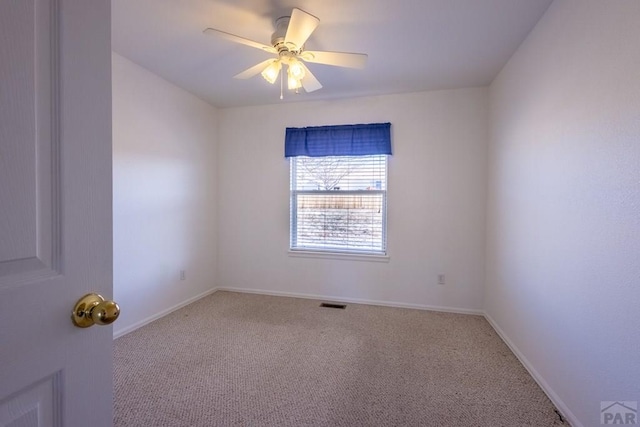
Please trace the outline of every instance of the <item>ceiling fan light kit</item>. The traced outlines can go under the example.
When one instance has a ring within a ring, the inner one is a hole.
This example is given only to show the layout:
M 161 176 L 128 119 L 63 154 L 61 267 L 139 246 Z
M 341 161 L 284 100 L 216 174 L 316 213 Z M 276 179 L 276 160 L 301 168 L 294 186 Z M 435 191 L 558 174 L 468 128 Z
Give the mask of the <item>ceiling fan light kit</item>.
M 261 73 L 261 74 L 265 80 L 272 84 L 274 84 L 276 81 L 280 72 L 281 67 L 281 63 L 277 60 L 273 60 Z
M 292 15 L 278 18 L 275 22 L 276 29 L 271 38 L 271 46 L 267 45 L 216 29 L 208 28 L 204 30 L 205 34 L 214 35 L 277 55 L 276 58 L 264 61 L 234 76 L 238 79 L 247 79 L 259 74 L 269 83 L 275 84 L 284 64 L 287 66 L 287 87 L 297 93 L 301 87 L 307 92 L 312 92 L 323 87 L 318 80 L 305 65 L 303 61 L 328 65 L 360 69 L 366 65 L 367 54 L 355 53 L 320 51 L 305 51 L 304 47 L 307 40 L 320 23 L 318 18 L 297 8 L 293 8 Z

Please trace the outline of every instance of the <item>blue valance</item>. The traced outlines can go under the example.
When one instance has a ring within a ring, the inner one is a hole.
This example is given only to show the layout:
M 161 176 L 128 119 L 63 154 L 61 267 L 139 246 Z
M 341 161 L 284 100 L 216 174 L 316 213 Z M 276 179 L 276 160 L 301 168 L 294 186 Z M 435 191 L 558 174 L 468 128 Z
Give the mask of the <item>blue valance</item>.
M 285 157 L 306 156 L 312 157 L 335 156 L 359 156 L 379 154 L 391 154 L 390 123 L 374 123 L 370 124 L 340 125 L 297 128 L 286 128 L 285 143 Z

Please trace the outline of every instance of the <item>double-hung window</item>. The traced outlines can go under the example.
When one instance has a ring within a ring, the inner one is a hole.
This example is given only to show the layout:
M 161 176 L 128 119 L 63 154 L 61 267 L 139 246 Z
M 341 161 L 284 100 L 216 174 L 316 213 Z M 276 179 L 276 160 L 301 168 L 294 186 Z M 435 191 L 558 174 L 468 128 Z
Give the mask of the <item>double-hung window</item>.
M 286 129 L 285 156 L 290 158 L 290 250 L 295 251 L 345 253 L 386 255 L 387 159 L 391 152 L 389 123 L 378 124 L 331 126 Z

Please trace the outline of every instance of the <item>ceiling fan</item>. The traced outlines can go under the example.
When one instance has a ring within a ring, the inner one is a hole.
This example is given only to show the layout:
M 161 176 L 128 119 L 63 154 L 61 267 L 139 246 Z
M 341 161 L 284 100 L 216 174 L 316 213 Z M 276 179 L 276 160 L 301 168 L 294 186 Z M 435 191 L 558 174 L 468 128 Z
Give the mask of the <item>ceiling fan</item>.
M 276 29 L 271 38 L 271 45 L 264 44 L 213 28 L 204 29 L 204 34 L 219 36 L 234 42 L 242 44 L 275 54 L 276 58 L 271 58 L 245 70 L 233 77 L 239 79 L 248 79 L 260 73 L 269 83 L 274 84 L 277 80 L 283 67 L 287 66 L 287 89 L 298 91 L 302 87 L 308 93 L 322 88 L 321 84 L 309 70 L 304 62 L 360 69 L 365 67 L 367 59 L 367 54 L 324 51 L 311 51 L 305 50 L 305 43 L 320 22 L 318 18 L 298 8 L 293 8 L 291 15 L 278 18 L 275 22 Z M 281 89 L 284 76 L 284 70 L 281 77 Z

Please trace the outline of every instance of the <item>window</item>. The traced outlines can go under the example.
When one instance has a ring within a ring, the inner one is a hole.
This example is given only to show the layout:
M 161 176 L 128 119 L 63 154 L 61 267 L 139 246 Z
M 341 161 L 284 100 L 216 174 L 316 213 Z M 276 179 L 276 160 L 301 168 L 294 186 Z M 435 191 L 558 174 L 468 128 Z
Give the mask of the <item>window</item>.
M 290 157 L 290 250 L 298 251 L 386 255 L 387 158 L 390 151 L 389 124 L 333 126 L 317 128 L 292 129 L 288 128 L 284 154 Z
M 386 191 L 387 155 L 371 155 L 365 156 L 293 157 L 291 161 L 291 249 L 314 250 L 384 254 L 386 250 Z

